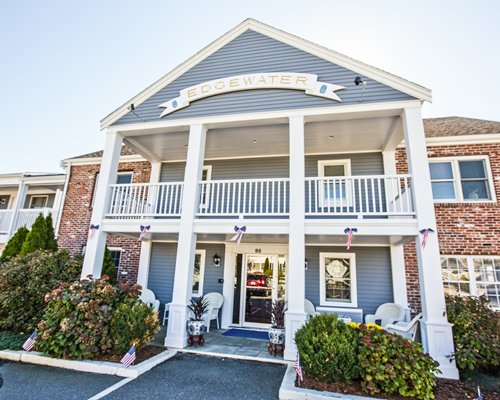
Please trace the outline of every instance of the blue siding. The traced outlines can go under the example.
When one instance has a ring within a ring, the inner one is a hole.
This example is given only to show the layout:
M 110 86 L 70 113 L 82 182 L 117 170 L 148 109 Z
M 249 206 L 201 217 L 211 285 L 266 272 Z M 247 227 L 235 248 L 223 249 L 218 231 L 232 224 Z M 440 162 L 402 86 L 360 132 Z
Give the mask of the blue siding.
M 393 301 L 392 277 L 390 259 L 390 251 L 388 247 L 354 247 L 353 251 L 356 255 L 357 298 L 358 302 L 358 308 L 363 310 L 363 316 L 367 314 L 374 313 L 377 307 L 382 304 Z M 346 253 L 345 247 L 312 247 L 306 246 L 306 257 L 308 260 L 308 269 L 306 272 L 306 296 L 316 307 L 320 306 L 320 301 L 319 278 L 320 280 L 319 257 L 321 252 L 333 252 Z
M 367 78 L 363 77 L 367 84 L 362 98 L 362 89 L 354 85 L 354 79 L 358 74 L 291 46 L 251 30 L 248 30 L 188 71 L 144 102 L 135 108 L 135 112 L 146 122 L 160 120 L 161 110 L 158 105 L 178 96 L 181 89 L 218 78 L 244 74 L 264 72 L 292 72 L 317 74 L 319 80 L 336 84 L 347 88 L 337 92 L 343 103 L 304 94 L 304 92 L 292 90 L 254 90 L 230 93 L 211 97 L 194 102 L 188 107 L 166 116 L 162 119 L 173 119 L 291 109 L 314 107 L 326 107 L 364 103 L 407 100 L 414 98 L 392 88 Z M 113 124 L 117 125 L 141 122 L 138 117 L 130 112 Z

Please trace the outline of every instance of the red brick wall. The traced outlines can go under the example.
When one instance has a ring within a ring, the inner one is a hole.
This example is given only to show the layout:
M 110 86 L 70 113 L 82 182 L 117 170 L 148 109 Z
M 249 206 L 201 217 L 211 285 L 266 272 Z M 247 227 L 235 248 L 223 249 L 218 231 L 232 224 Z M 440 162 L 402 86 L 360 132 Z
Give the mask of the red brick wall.
M 447 203 L 437 203 L 435 207 L 438 234 L 441 254 L 446 255 L 500 255 L 500 207 L 495 203 Z M 489 155 L 495 190 L 497 199 L 500 195 L 500 144 L 480 144 L 475 145 L 456 145 L 428 147 L 428 157 L 477 156 Z M 410 307 L 418 310 L 420 306 L 418 276 L 414 243 L 405 247 L 406 274 Z M 399 150 L 397 154 L 397 173 L 407 173 L 406 155 L 404 150 Z
M 61 248 L 66 248 L 73 254 L 80 253 L 86 244 L 92 212 L 92 200 L 96 177 L 100 168 L 99 164 L 72 166 L 62 215 L 58 238 L 58 243 Z M 120 280 L 136 284 L 140 252 L 140 243 L 135 239 L 113 236 L 108 236 L 107 247 L 119 247 L 123 249 L 120 264 Z M 119 172 L 133 171 L 133 183 L 149 183 L 151 167 L 150 162 L 119 163 Z

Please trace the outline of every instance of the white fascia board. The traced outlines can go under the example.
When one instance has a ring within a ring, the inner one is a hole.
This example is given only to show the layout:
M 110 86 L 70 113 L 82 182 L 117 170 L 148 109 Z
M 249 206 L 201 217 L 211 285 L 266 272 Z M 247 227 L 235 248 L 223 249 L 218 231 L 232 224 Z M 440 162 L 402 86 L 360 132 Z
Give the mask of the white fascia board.
M 500 141 L 500 132 L 495 134 L 489 134 L 467 135 L 448 136 L 434 137 L 430 137 L 426 138 L 426 143 L 428 147 L 437 146 L 463 145 L 478 144 L 498 144 Z M 397 148 L 404 148 L 405 146 L 404 140 Z
M 231 41 L 246 31 L 250 29 L 284 43 L 309 53 L 365 76 L 423 101 L 432 101 L 431 90 L 379 69 L 322 46 L 283 31 L 253 19 L 247 19 L 234 28 L 223 35 L 155 82 L 147 88 L 101 120 L 100 125 L 101 129 L 107 128 L 123 116 L 129 112 L 128 108 L 132 102 L 136 107 L 152 96 L 170 83 Z
M 102 157 L 92 157 L 90 158 L 81 158 L 67 159 L 61 161 L 64 166 L 76 166 L 87 165 L 100 164 L 102 160 Z M 122 163 L 135 162 L 139 162 L 148 161 L 143 157 L 139 155 L 124 155 L 126 156 L 121 156 L 119 162 Z
M 22 179 L 24 183 L 33 185 L 34 184 L 64 184 L 66 180 L 66 174 L 60 174 L 62 175 L 54 176 L 48 176 L 26 177 Z

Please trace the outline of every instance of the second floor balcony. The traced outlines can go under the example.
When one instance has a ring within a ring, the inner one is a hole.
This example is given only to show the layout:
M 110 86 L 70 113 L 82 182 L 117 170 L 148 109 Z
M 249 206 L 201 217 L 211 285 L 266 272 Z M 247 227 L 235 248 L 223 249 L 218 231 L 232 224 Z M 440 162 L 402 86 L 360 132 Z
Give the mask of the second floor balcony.
M 411 175 L 365 175 L 359 176 L 325 177 L 308 177 L 305 181 L 305 205 L 304 214 L 306 218 L 379 218 L 386 219 L 391 217 L 414 218 L 415 213 L 411 197 Z M 290 180 L 286 178 L 267 178 L 263 179 L 211 180 L 199 182 L 199 192 L 197 218 L 288 218 L 290 201 Z M 111 199 L 106 218 L 121 219 L 162 218 L 180 218 L 184 183 L 180 182 L 169 182 L 153 184 L 121 184 L 111 185 Z

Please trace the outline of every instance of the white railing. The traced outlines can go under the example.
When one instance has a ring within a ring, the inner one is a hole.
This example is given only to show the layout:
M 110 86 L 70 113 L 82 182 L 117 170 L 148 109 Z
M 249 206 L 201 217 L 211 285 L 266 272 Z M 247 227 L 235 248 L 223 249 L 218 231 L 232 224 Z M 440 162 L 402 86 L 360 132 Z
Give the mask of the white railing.
M 0 234 L 8 234 L 9 229 L 12 217 L 13 211 L 8 209 L 4 209 L 0 210 Z
M 200 198 L 197 216 L 286 216 L 289 212 L 289 178 L 278 178 L 276 179 L 252 179 L 230 180 L 218 180 L 204 181 L 200 182 Z
M 17 214 L 15 223 L 13 227 L 12 234 L 14 234 L 19 228 L 23 226 L 30 230 L 32 226 L 39 214 L 42 214 L 45 218 L 54 210 L 51 208 L 36 208 L 34 209 L 19 209 Z M 53 224 L 55 224 L 55 219 L 53 215 Z
M 180 216 L 183 188 L 183 183 L 165 183 L 151 184 L 147 183 L 139 184 L 119 184 L 111 185 L 111 200 L 109 210 L 107 214 L 108 217 L 157 217 Z
M 415 214 L 411 198 L 411 175 L 395 175 L 393 176 L 358 176 L 336 177 L 322 177 L 306 178 L 305 186 L 306 202 L 306 215 L 313 216 L 324 216 L 328 215 L 347 216 L 414 216 Z

